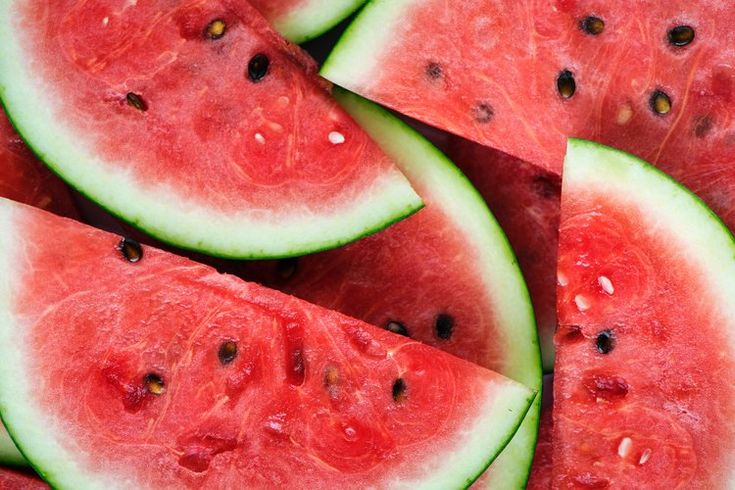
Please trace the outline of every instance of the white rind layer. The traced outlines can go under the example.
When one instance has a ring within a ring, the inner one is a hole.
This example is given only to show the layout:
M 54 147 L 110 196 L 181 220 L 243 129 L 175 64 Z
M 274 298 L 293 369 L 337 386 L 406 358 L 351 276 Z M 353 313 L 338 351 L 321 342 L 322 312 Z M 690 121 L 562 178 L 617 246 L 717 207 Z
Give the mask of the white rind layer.
M 272 20 L 274 26 L 278 32 L 291 42 L 302 43 L 317 37 L 327 31 L 346 18 L 361 6 L 366 0 L 305 0 L 296 8 Z
M 295 210 L 297 206 L 291 206 L 289 213 L 282 209 L 250 210 L 227 214 L 193 202 L 170 186 L 159 183 L 144 183 L 136 180 L 135 176 L 111 162 L 104 161 L 87 147 L 59 115 L 62 111 L 53 92 L 33 70 L 34 61 L 23 52 L 18 33 L 23 30 L 12 10 L 19 0 L 0 0 L 0 97 L 18 131 L 42 160 L 72 186 L 114 214 L 160 240 L 180 247 L 226 258 L 274 258 L 298 255 L 336 247 L 377 231 L 421 208 L 421 201 L 399 171 L 386 173 L 358 198 L 350 195 L 341 208 L 318 214 Z

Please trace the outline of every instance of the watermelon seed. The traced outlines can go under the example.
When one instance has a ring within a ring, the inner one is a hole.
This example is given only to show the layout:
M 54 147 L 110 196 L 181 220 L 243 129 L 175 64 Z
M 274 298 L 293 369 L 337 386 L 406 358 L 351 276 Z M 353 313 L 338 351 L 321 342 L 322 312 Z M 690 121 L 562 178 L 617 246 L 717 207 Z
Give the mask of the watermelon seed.
M 596 36 L 600 34 L 604 31 L 605 23 L 601 18 L 593 16 L 588 16 L 580 21 L 580 29 L 581 29 L 588 34 Z
M 342 144 L 345 142 L 345 137 L 342 133 L 335 131 L 333 131 L 328 134 L 328 139 L 333 145 L 337 145 Z
M 628 437 L 624 437 L 621 441 L 618 447 L 617 452 L 619 457 L 624 458 L 629 454 L 632 447 L 632 440 Z
M 670 97 L 664 92 L 660 90 L 655 90 L 652 94 L 649 102 L 652 110 L 657 114 L 662 115 L 666 114 L 670 111 L 672 106 Z
M 135 240 L 131 238 L 126 237 L 121 240 L 118 245 L 118 249 L 127 260 L 132 263 L 136 263 L 140 261 L 143 256 L 143 250 L 141 244 Z
M 639 460 L 639 465 L 642 465 L 646 463 L 650 458 L 652 451 L 648 448 L 643 451 Z
M 452 336 L 454 325 L 454 321 L 453 317 L 447 314 L 443 313 L 437 316 L 435 320 L 435 327 L 436 333 L 438 337 L 444 340 L 448 340 Z
M 563 287 L 567 286 L 569 282 L 567 276 L 561 272 L 557 272 L 557 281 L 559 285 Z
M 562 98 L 567 99 L 571 98 L 574 94 L 576 90 L 576 83 L 572 72 L 565 69 L 559 73 L 557 80 L 557 87 L 558 91 Z
M 406 393 L 407 387 L 405 381 L 401 378 L 397 378 L 392 387 L 392 396 L 395 402 L 400 403 L 404 401 L 407 397 Z
M 621 106 L 618 111 L 616 119 L 617 124 L 622 126 L 627 124 L 632 118 L 634 114 L 631 105 L 626 103 Z
M 207 25 L 204 35 L 207 38 L 211 40 L 215 40 L 219 39 L 224 36 L 226 29 L 226 25 L 224 21 L 220 19 L 215 19 Z
M 604 330 L 600 332 L 596 338 L 596 347 L 599 353 L 604 354 L 609 354 L 613 349 L 615 345 L 615 339 L 613 334 L 611 330 Z
M 148 110 L 148 104 L 143 100 L 141 96 L 133 92 L 129 92 L 126 96 L 126 100 L 129 105 L 139 110 L 144 112 Z
M 395 321 L 389 321 L 386 326 L 385 329 L 391 332 L 396 334 L 401 335 L 408 337 L 410 336 L 408 331 L 405 325 L 399 322 Z
M 260 133 L 255 133 L 254 138 L 256 141 L 262 145 L 266 143 L 265 137 Z
M 336 386 L 339 380 L 339 374 L 338 369 L 333 366 L 326 366 L 324 374 L 324 386 L 331 392 Z
M 266 75 L 268 71 L 270 62 L 268 57 L 262 53 L 258 53 L 251 58 L 248 65 L 248 75 L 249 79 L 253 82 L 258 82 L 263 79 Z
M 612 282 L 608 277 L 604 276 L 600 276 L 599 278 L 598 276 L 598 283 L 602 290 L 609 295 L 612 295 L 614 292 L 614 287 Z
M 581 295 L 576 295 L 574 299 L 575 304 L 580 312 L 586 311 L 590 308 L 590 304 L 587 298 Z
M 435 62 L 431 62 L 427 64 L 425 72 L 428 77 L 433 80 L 439 79 L 443 73 L 442 66 Z
M 473 117 L 476 122 L 483 124 L 489 123 L 492 119 L 494 115 L 494 110 L 490 104 L 483 102 L 479 102 L 481 103 L 477 103 L 473 109 Z
M 668 37 L 669 43 L 675 46 L 680 47 L 685 46 L 689 44 L 693 41 L 695 37 L 695 33 L 694 29 L 690 26 L 686 25 L 680 25 L 671 29 L 668 33 Z
M 144 383 L 149 393 L 159 396 L 163 394 L 165 390 L 164 382 L 161 377 L 154 373 L 148 373 L 144 378 Z
M 276 265 L 276 271 L 279 277 L 284 280 L 289 279 L 295 275 L 298 269 L 298 258 L 286 258 L 278 261 Z
M 231 363 L 236 358 L 237 354 L 237 346 L 236 342 L 230 340 L 222 343 L 218 351 L 218 357 L 222 365 L 226 365 Z

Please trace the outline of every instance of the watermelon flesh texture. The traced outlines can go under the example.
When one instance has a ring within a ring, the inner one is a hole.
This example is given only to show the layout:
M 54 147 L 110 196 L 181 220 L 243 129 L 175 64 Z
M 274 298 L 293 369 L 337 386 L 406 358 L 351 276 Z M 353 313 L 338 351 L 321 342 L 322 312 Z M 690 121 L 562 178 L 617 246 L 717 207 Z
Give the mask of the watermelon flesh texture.
M 722 0 L 605 2 L 597 0 L 557 0 L 549 2 L 520 2 L 513 0 L 472 0 L 451 4 L 443 0 L 375 0 L 363 11 L 328 60 L 321 73 L 334 82 L 413 117 L 559 173 L 562 165 L 566 136 L 587 138 L 629 151 L 658 166 L 701 196 L 731 227 L 735 226 L 735 176 L 731 165 L 735 155 L 735 35 L 735 13 L 730 2 Z M 677 46 L 669 40 L 669 31 L 677 27 L 691 27 L 674 36 Z
M 120 237 L 5 200 L 1 204 L 3 278 L 0 297 L 6 314 L 0 324 L 0 407 L 3 419 L 24 453 L 47 481 L 58 488 L 134 488 L 313 487 L 383 487 L 400 480 L 404 485 L 460 486 L 473 479 L 506 443 L 523 417 L 535 393 L 520 384 L 416 342 L 202 266 L 147 246 L 140 257 L 133 249 L 119 248 Z
M 653 167 L 626 154 L 586 142 L 572 141 L 566 160 L 561 206 L 558 307 L 560 326 L 555 339 L 557 346 L 554 393 L 554 488 L 727 488 L 735 480 L 735 427 L 731 424 L 735 409 L 735 392 L 730 381 L 735 375 L 732 334 L 735 328 L 735 239 L 704 203 Z
M 0 467 L 0 490 L 46 490 L 50 487 L 37 477 L 28 473 L 20 472 L 13 469 Z
M 513 247 L 530 292 L 534 308 L 543 358 L 543 366 L 546 371 L 552 371 L 554 358 L 553 337 L 556 326 L 556 262 L 558 239 L 559 212 L 561 180 L 558 175 L 501 152 L 458 137 L 452 137 L 447 144 L 449 155 L 480 192 L 500 224 Z
M 552 488 L 553 456 L 553 418 L 552 414 L 553 406 L 553 375 L 547 375 L 544 380 L 543 395 L 541 414 L 539 422 L 539 430 L 532 469 L 530 475 L 527 486 L 527 490 L 548 490 Z
M 0 86 L 4 102 L 16 127 L 51 167 L 92 200 L 164 242 L 210 254 L 232 257 L 280 257 L 337 246 L 380 229 L 418 209 L 422 204 L 400 172 L 330 97 L 324 82 L 316 77 L 314 63 L 307 55 L 278 36 L 259 13 L 243 1 L 177 2 L 156 1 L 134 4 L 113 0 L 97 0 L 81 3 L 72 0 L 36 1 L 3 1 L 0 11 L 3 52 L 0 58 Z

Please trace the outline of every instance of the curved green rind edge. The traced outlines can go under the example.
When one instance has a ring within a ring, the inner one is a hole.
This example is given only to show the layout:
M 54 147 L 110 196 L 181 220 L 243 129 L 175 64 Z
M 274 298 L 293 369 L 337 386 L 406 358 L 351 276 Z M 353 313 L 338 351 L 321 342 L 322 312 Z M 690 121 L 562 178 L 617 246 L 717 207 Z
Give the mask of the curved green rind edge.
M 28 466 L 28 463 L 20 451 L 19 451 L 11 437 L 0 422 L 0 465 L 7 466 Z
M 510 266 L 514 276 L 503 284 L 504 288 L 512 287 L 513 280 L 518 290 L 513 296 L 515 304 L 505 305 L 515 310 L 519 317 L 511 328 L 518 333 L 520 342 L 527 342 L 527 352 L 521 355 L 514 372 L 502 373 L 537 391 L 536 398 L 522 424 L 526 441 L 513 450 L 514 455 L 503 466 L 493 469 L 492 488 L 525 488 L 529 475 L 536 443 L 540 413 L 542 378 L 541 355 L 532 303 L 514 252 L 504 232 L 491 213 L 482 197 L 469 180 L 451 160 L 415 130 L 383 108 L 347 90 L 335 86 L 333 95 L 340 103 L 397 164 L 421 194 L 419 181 L 431 179 L 432 174 L 437 177 L 428 185 L 448 188 L 462 203 L 464 222 L 478 222 L 477 228 L 490 227 L 487 237 Z M 468 488 L 493 462 L 496 455 L 487 461 L 485 468 L 465 484 Z M 420 151 L 410 151 L 412 145 L 420 147 Z M 388 144 L 388 139 L 395 140 L 393 145 Z M 503 457 L 501 453 L 497 462 L 501 462 Z
M 353 13 L 367 0 L 307 0 L 303 5 L 277 17 L 271 21 L 275 29 L 284 37 L 290 41 L 299 44 L 309 41 L 324 34 Z

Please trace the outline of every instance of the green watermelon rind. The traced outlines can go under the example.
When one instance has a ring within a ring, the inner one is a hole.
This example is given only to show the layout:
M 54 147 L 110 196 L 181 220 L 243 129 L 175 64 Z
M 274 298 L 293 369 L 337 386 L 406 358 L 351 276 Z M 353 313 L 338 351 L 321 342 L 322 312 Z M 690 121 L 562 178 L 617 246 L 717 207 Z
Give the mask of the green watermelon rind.
M 461 171 L 441 152 L 420 134 L 384 109 L 344 89 L 334 88 L 334 95 L 339 102 L 397 164 L 412 183 L 430 180 L 432 192 L 440 193 L 444 211 L 462 228 L 464 233 L 482 254 L 478 269 L 484 264 L 487 287 L 496 303 L 492 308 L 499 316 L 498 324 L 512 326 L 507 343 L 518 351 L 515 364 L 501 373 L 539 392 L 516 437 L 521 437 L 515 445 L 506 447 L 507 463 L 500 459 L 494 461 L 494 484 L 499 488 L 525 488 L 534 454 L 539 420 L 542 378 L 541 356 L 532 303 L 511 245 L 480 194 Z
M 299 44 L 309 41 L 322 35 L 353 13 L 363 4 L 366 0 L 341 0 L 336 2 L 332 0 L 306 0 L 296 8 L 271 20 L 274 27 L 281 35 L 290 41 Z
M 14 442 L 0 421 L 0 465 L 5 466 L 28 466 L 27 462 L 16 446 Z
M 38 79 L 23 61 L 23 50 L 13 35 L 12 6 L 19 0 L 0 0 L 0 94 L 0 100 L 16 130 L 31 149 L 50 169 L 82 194 L 115 216 L 164 243 L 213 256 L 230 259 L 256 259 L 292 257 L 339 247 L 379 231 L 423 208 L 423 203 L 398 171 L 387 173 L 382 181 L 371 181 L 372 190 L 334 213 L 313 216 L 308 220 L 295 218 L 288 223 L 281 215 L 268 222 L 244 212 L 239 214 L 216 212 L 194 203 L 184 204 L 174 189 L 161 183 L 143 184 L 136 181 L 124 170 L 101 166 L 90 152 L 78 144 L 73 132 L 58 121 L 51 100 L 52 95 L 43 90 Z

